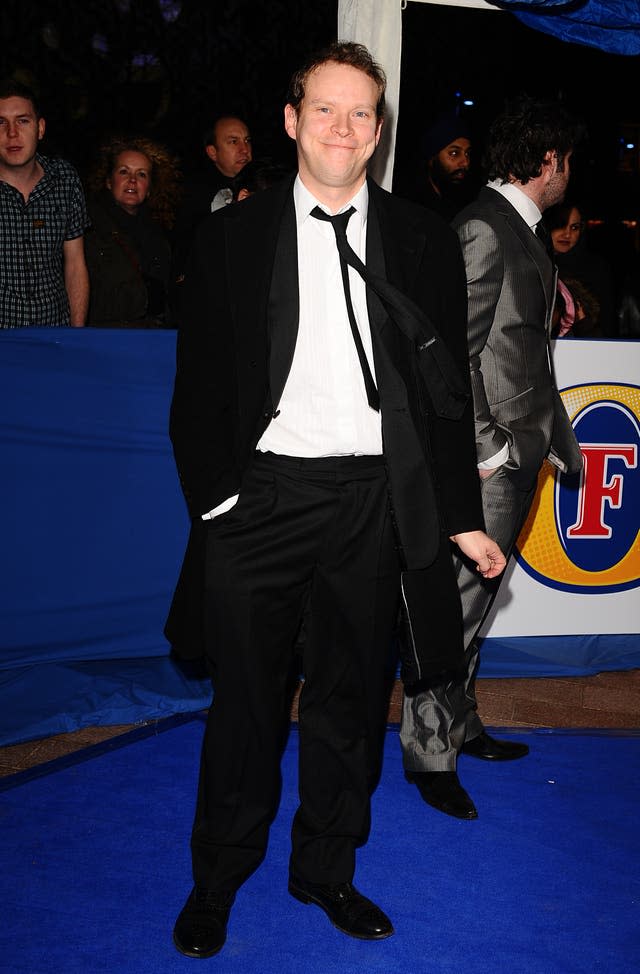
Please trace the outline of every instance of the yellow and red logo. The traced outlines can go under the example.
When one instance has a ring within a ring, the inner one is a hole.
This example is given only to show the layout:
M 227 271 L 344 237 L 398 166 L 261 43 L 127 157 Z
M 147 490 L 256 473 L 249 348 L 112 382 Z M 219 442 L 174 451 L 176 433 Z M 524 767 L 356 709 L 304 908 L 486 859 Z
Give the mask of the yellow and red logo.
M 541 583 L 567 591 L 586 593 L 622 591 L 640 585 L 640 388 L 633 385 L 592 384 L 571 387 L 561 392 L 564 404 L 571 419 L 584 457 L 583 473 L 572 477 L 562 475 L 546 462 L 539 475 L 537 492 L 528 518 L 518 539 L 516 555 L 521 566 Z

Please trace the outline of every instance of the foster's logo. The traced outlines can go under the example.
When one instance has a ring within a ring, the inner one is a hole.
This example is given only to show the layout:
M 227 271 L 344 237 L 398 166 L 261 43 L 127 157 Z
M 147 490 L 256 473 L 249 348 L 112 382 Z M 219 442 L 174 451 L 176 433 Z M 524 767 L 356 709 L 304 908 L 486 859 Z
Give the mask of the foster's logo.
M 573 387 L 562 391 L 562 397 L 574 427 L 584 458 L 584 468 L 581 475 L 573 477 L 562 476 L 547 463 L 540 473 L 536 498 L 517 544 L 517 558 L 524 569 L 541 582 L 552 587 L 575 592 L 613 592 L 640 586 L 640 389 L 636 386 L 599 384 Z

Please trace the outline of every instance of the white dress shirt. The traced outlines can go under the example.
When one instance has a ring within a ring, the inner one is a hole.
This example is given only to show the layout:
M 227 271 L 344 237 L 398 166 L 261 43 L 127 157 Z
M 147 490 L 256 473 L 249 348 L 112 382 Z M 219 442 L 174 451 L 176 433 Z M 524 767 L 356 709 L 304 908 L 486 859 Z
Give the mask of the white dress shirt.
M 304 458 L 358 455 L 382 455 L 381 415 L 368 405 L 362 372 L 348 318 L 335 234 L 331 224 L 311 216 L 311 211 L 318 205 L 327 213 L 332 212 L 308 191 L 298 175 L 293 190 L 297 230 L 299 293 L 300 302 L 298 331 L 292 364 L 280 401 L 273 406 L 279 413 L 271 421 L 257 445 L 259 451 Z M 368 199 L 367 182 L 338 212 L 354 207 L 347 229 L 348 242 L 359 257 L 365 261 Z M 374 381 L 375 372 L 364 282 L 356 270 L 349 268 L 350 287 L 355 316 Z M 203 518 L 211 518 L 232 508 L 237 500 L 237 495 L 226 500 Z
M 501 180 L 494 180 L 487 184 L 489 188 L 494 190 L 499 193 L 515 208 L 518 213 L 531 229 L 535 232 L 535 228 L 542 218 L 542 214 L 535 202 L 523 192 L 514 183 L 502 183 Z
M 297 228 L 300 309 L 297 339 L 291 368 L 279 403 L 273 405 L 279 411 L 257 444 L 257 450 L 298 457 L 319 457 L 353 455 L 378 455 L 382 453 L 381 416 L 368 405 L 362 373 L 348 318 L 335 235 L 332 225 L 309 215 L 316 206 L 330 213 L 306 188 L 298 175 L 293 189 Z M 339 212 L 355 207 L 347 228 L 347 240 L 361 260 L 365 261 L 368 196 L 366 181 L 355 197 L 343 206 Z M 366 285 L 356 270 L 349 268 L 350 287 L 355 315 L 371 372 L 375 379 L 371 337 L 366 302 Z

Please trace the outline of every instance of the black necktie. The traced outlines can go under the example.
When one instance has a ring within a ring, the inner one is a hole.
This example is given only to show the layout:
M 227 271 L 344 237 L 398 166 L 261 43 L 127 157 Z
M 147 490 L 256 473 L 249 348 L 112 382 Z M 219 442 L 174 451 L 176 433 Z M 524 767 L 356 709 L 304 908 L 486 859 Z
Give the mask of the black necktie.
M 342 213 L 331 216 L 317 206 L 310 212 L 313 217 L 332 223 L 335 234 L 340 260 L 340 265 L 348 317 L 364 381 L 368 404 L 374 410 L 379 411 L 380 406 L 378 393 L 365 352 L 356 319 L 352 301 L 349 278 L 348 265 L 343 252 L 345 246 L 351 250 L 347 241 L 346 234 L 347 225 L 351 216 L 355 211 L 353 207 Z
M 418 355 L 418 366 L 422 374 L 437 414 L 446 418 L 459 419 L 469 398 L 469 390 L 447 348 L 422 309 L 386 279 L 370 271 L 351 248 L 346 237 L 346 226 L 353 209 L 332 217 L 316 206 L 311 212 L 312 216 L 332 223 L 340 256 L 344 283 L 346 271 L 345 264 L 352 266 L 381 301 L 392 319 L 414 346 Z M 344 287 L 347 295 L 348 282 Z

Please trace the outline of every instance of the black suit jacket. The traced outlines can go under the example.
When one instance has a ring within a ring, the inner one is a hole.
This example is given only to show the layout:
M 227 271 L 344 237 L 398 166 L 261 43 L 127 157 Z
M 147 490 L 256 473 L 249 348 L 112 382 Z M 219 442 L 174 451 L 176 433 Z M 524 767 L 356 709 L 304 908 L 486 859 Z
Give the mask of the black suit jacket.
M 170 431 L 182 487 L 198 534 L 200 516 L 241 490 L 242 478 L 258 441 L 274 413 L 288 373 L 296 341 L 298 317 L 298 284 L 295 218 L 290 180 L 212 215 L 199 229 L 185 283 Z M 429 668 L 439 668 L 457 644 L 459 602 L 447 542 L 448 535 L 483 527 L 476 463 L 471 399 L 460 421 L 437 418 L 418 368 L 416 350 L 372 293 L 368 297 L 376 373 L 380 392 L 384 447 L 405 572 L 404 587 L 407 601 L 437 606 L 413 631 L 429 632 Z M 468 382 L 465 276 L 456 234 L 434 214 L 394 197 L 370 181 L 366 261 L 413 300 L 427 313 Z M 418 658 L 413 679 L 426 673 Z

